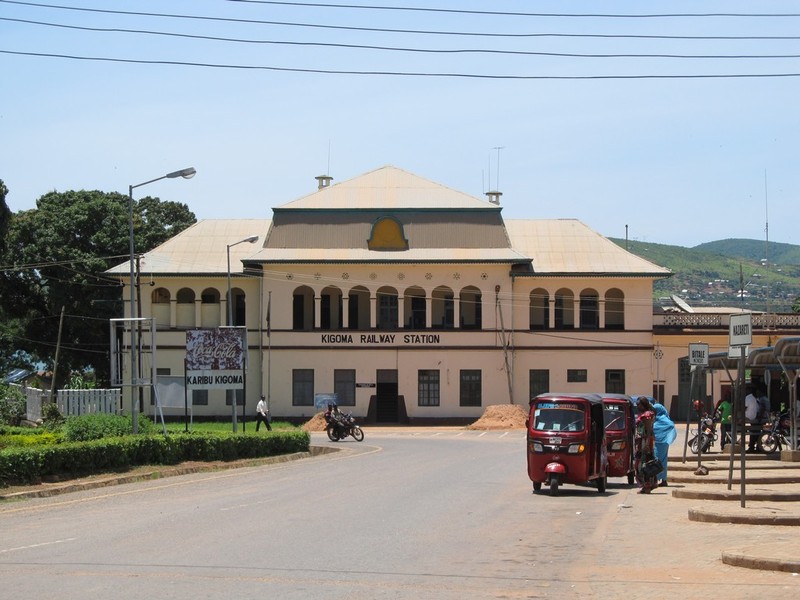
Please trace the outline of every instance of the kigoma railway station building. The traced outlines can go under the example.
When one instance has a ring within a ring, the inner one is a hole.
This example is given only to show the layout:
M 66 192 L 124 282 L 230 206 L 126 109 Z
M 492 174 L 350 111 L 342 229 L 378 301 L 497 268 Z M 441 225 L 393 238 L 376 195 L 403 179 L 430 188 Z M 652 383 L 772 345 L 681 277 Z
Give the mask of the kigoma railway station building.
M 652 394 L 655 378 L 652 283 L 672 273 L 630 253 L 575 219 L 503 219 L 499 193 L 491 192 L 485 201 L 388 165 L 339 184 L 322 175 L 313 193 L 273 208 L 271 219 L 202 220 L 140 257 L 140 312 L 156 323 L 157 373 L 161 376 L 184 376 L 187 331 L 232 325 L 246 328 L 248 366 L 244 391 L 234 393 L 223 389 L 195 390 L 190 393 L 193 416 L 228 416 L 234 395 L 250 416 L 260 395 L 267 396 L 274 417 L 300 419 L 315 415 L 314 394 L 336 392 L 339 404 L 358 417 L 377 422 L 474 421 L 489 405 L 514 403 L 526 406 L 531 396 L 548 391 Z M 127 262 L 111 270 L 126 286 L 131 285 Z M 152 400 L 142 408 L 152 414 Z M 229 280 L 232 305 L 227 302 Z

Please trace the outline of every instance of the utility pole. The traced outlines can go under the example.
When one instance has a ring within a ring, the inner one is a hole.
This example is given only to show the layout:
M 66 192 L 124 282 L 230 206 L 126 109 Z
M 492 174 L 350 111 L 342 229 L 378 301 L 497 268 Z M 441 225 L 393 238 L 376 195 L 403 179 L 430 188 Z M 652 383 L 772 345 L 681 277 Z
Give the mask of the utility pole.
M 60 351 L 60 346 L 62 333 L 65 308 L 66 307 L 62 306 L 59 323 L 58 335 L 53 367 L 52 374 L 50 394 L 50 400 L 52 403 L 56 403 L 55 392 L 57 369 Z

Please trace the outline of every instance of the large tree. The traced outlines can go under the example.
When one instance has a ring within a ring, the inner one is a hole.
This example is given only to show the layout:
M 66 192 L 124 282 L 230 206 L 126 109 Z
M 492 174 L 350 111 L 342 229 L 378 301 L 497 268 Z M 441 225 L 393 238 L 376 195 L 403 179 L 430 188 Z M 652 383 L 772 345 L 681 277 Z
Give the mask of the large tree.
M 122 288 L 119 282 L 103 274 L 108 268 L 127 260 L 129 253 L 128 196 L 97 191 L 50 192 L 38 199 L 36 208 L 13 214 L 8 231 L 4 264 L 12 264 L 15 294 L 1 300 L 5 312 L 25 323 L 25 335 L 18 345 L 36 358 L 52 364 L 58 339 L 59 317 L 63 306 L 65 315 L 61 337 L 58 373 L 65 378 L 72 369 L 94 368 L 101 383 L 107 382 L 109 366 L 109 318 L 122 316 Z M 137 253 L 146 252 L 196 222 L 194 214 L 183 204 L 146 197 L 134 203 L 134 233 Z
M 3 181 L 0 179 L 0 300 L 9 297 L 10 293 L 11 270 L 7 266 L 5 259 L 5 252 L 8 228 L 11 217 L 11 212 L 7 205 L 6 200 L 8 190 Z M 18 325 L 4 309 L 4 302 L 0 301 L 0 375 L 4 374 L 11 365 L 11 360 L 14 353 L 15 340 L 19 329 Z

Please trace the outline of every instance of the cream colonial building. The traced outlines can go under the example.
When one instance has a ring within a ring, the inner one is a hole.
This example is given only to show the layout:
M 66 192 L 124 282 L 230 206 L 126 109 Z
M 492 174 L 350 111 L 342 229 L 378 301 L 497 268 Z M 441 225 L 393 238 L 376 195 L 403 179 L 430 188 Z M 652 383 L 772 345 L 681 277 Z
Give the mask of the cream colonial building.
M 142 294 L 141 312 L 156 319 L 158 373 L 183 376 L 186 330 L 227 325 L 227 255 L 230 251 L 234 325 L 246 326 L 249 354 L 245 397 L 250 415 L 261 393 L 269 398 L 273 415 L 300 419 L 315 414 L 314 393 L 337 392 L 340 404 L 358 416 L 382 422 L 477 418 L 488 405 L 511 402 L 526 405 L 530 396 L 547 391 L 652 393 L 655 376 L 652 299 L 653 280 L 669 276 L 671 272 L 629 253 L 576 220 L 503 220 L 498 194 L 490 193 L 488 202 L 448 188 L 389 165 L 336 185 L 321 176 L 316 192 L 274 208 L 272 219 L 203 220 L 141 257 Z M 231 399 L 224 390 L 193 391 L 194 416 L 229 416 Z M 128 285 L 126 263 L 112 270 Z M 237 243 L 257 234 L 256 244 Z

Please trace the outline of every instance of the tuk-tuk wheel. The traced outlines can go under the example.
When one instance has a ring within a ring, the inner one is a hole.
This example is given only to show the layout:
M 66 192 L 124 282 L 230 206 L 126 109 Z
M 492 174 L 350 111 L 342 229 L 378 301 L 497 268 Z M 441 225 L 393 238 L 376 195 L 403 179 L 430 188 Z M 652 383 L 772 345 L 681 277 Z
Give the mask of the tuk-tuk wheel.
M 533 490 L 536 491 L 540 491 L 542 487 L 542 482 L 535 481 L 534 483 L 533 481 Z
M 633 472 L 631 472 L 627 474 L 627 480 L 629 485 L 633 485 L 635 481 L 635 477 Z
M 603 476 L 599 478 L 598 477 L 597 482 L 598 492 L 603 494 L 606 490 L 606 486 L 607 482 L 606 476 Z
M 550 494 L 552 496 L 557 496 L 560 482 L 558 476 L 552 475 L 549 482 Z

